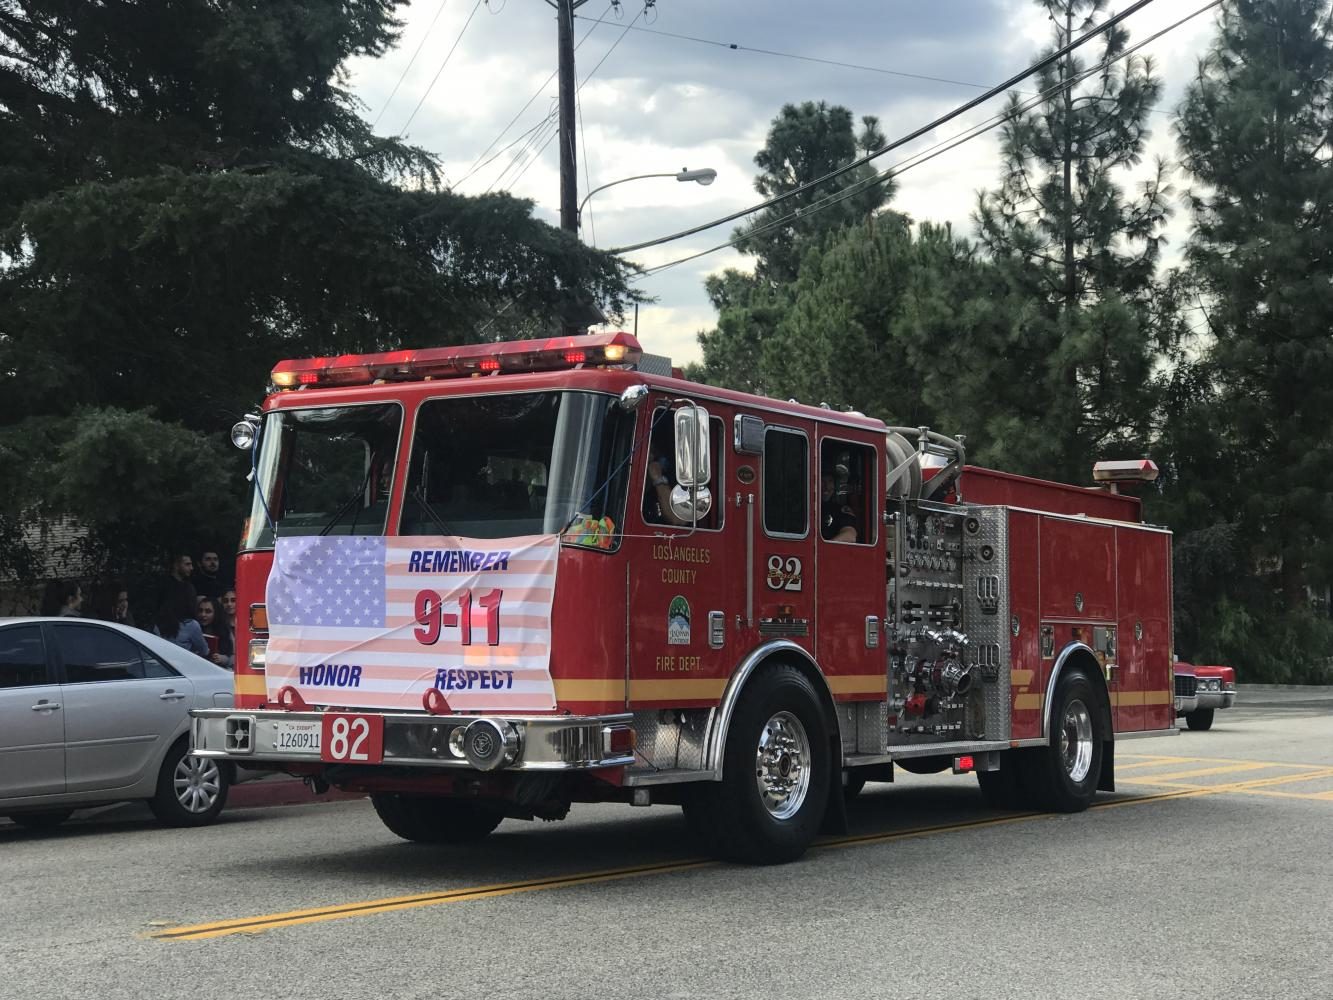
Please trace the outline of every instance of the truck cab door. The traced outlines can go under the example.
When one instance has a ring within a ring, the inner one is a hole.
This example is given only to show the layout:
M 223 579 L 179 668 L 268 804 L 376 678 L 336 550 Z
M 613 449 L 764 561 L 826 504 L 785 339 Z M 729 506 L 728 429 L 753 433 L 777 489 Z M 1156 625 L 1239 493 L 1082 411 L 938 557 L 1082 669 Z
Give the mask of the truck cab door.
M 886 689 L 887 666 L 882 635 L 886 603 L 885 578 L 885 547 L 882 518 L 882 475 L 876 449 L 865 443 L 821 434 L 818 452 L 818 528 L 815 539 L 817 596 L 816 607 L 817 632 L 816 657 L 836 696 L 882 697 Z

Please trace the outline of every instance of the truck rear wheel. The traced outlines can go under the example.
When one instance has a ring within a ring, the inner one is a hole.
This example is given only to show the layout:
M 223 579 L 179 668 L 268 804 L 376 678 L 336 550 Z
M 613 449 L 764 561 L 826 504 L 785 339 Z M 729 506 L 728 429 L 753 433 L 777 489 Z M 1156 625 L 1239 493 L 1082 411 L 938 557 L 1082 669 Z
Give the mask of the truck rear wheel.
M 380 793 L 370 796 L 373 806 L 380 819 L 391 832 L 408 841 L 433 844 L 462 843 L 480 840 L 493 831 L 504 818 L 504 809 L 500 804 L 486 801 L 409 795 L 394 793 Z
M 1057 812 L 1077 812 L 1086 809 L 1095 795 L 1100 775 L 1105 735 L 1102 725 L 1100 707 L 1092 681 L 1082 670 L 1074 670 L 1062 676 L 1055 690 L 1050 721 L 1050 745 L 1031 752 L 1022 769 L 1036 807 Z
M 805 852 L 819 830 L 830 791 L 830 754 L 823 710 L 811 682 L 796 668 L 781 663 L 764 669 L 749 682 L 731 721 L 724 753 L 722 781 L 697 787 L 684 805 L 691 826 L 713 852 L 724 858 L 745 863 L 772 864 L 795 860 Z
M 1201 731 L 1206 731 L 1210 729 L 1214 720 L 1214 709 L 1197 709 L 1185 715 L 1187 725 L 1190 730 Z

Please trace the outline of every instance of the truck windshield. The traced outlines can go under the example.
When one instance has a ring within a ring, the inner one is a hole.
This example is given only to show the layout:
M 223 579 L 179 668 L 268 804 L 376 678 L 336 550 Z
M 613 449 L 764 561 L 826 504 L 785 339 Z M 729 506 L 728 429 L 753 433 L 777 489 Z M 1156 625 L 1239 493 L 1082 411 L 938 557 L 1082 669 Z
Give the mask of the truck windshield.
M 610 533 L 618 531 L 623 515 L 634 416 L 622 410 L 613 396 L 573 391 L 457 397 L 427 401 L 419 408 L 409 467 L 400 530 L 402 535 L 445 534 L 487 538 L 562 532 L 576 517 L 611 520 Z
M 266 418 L 257 469 L 257 487 L 245 539 L 245 548 L 272 546 L 275 529 L 278 536 L 328 534 L 382 534 L 385 529 L 403 410 L 396 402 L 378 404 L 270 411 Z

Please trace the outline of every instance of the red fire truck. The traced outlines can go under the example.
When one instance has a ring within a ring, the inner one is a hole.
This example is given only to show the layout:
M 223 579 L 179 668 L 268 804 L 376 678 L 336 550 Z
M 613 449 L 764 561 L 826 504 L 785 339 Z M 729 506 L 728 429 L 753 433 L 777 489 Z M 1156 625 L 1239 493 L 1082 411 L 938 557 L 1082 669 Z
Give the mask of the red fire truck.
M 1113 784 L 1116 742 L 1174 730 L 1169 532 L 1141 523 L 1139 500 L 1115 490 L 1057 484 L 965 465 L 963 442 L 922 428 L 893 428 L 863 415 L 694 384 L 623 333 L 286 361 L 276 365 L 262 413 L 234 427 L 233 440 L 253 454 L 254 500 L 238 561 L 236 707 L 193 712 L 196 753 L 301 774 L 315 786 L 367 792 L 387 828 L 410 841 L 461 842 L 485 836 L 505 817 L 560 819 L 574 802 L 677 803 L 708 847 L 722 857 L 765 863 L 798 858 L 819 831 L 841 825 L 847 800 L 867 781 L 892 781 L 894 771 L 976 773 L 985 799 L 999 807 L 1078 811 Z M 1150 463 L 1110 463 L 1109 478 L 1140 478 Z M 366 573 L 366 587 L 340 587 L 355 572 Z

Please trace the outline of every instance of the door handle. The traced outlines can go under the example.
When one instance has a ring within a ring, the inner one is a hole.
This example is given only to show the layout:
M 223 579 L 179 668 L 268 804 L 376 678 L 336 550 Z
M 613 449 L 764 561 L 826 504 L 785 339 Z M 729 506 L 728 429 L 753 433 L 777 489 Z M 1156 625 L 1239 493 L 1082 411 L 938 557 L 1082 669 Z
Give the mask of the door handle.
M 183 693 L 177 693 L 170 689 L 159 696 L 160 699 L 166 701 L 172 701 L 184 699 L 187 696 Z
M 61 707 L 60 703 L 47 701 L 43 701 L 31 707 L 33 711 L 52 711 L 60 709 Z

